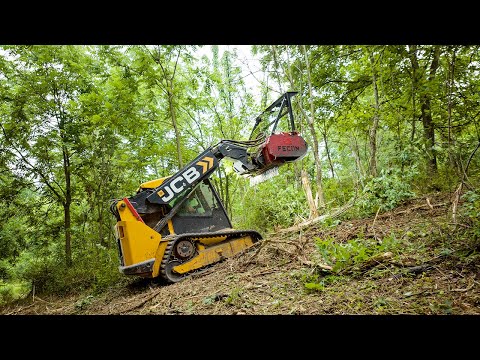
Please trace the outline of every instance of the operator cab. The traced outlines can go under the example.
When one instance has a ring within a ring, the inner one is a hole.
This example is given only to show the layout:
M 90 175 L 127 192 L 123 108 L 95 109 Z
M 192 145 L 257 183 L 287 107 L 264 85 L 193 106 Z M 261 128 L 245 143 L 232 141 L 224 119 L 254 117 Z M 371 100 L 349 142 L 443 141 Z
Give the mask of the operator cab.
M 187 233 L 212 232 L 227 228 L 232 228 L 231 223 L 226 213 L 225 209 L 209 179 L 204 179 L 183 203 L 180 207 L 178 211 L 172 219 L 174 232 L 178 234 L 183 233 Z M 174 200 L 168 205 L 173 208 L 177 201 Z M 180 196 L 176 199 L 181 199 L 184 197 Z

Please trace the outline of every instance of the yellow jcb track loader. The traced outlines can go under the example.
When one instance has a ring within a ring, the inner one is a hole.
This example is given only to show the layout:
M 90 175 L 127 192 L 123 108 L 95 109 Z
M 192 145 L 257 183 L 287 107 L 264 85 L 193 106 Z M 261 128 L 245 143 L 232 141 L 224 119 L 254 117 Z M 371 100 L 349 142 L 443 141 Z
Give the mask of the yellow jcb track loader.
M 245 141 L 223 140 L 207 149 L 174 175 L 142 183 L 134 196 L 114 200 L 110 208 L 117 220 L 115 231 L 120 260 L 119 270 L 126 275 L 135 275 L 154 278 L 161 277 L 169 283 L 177 282 L 192 274 L 199 272 L 220 261 L 247 249 L 263 237 L 255 230 L 235 230 L 216 191 L 209 180 L 210 175 L 216 170 L 224 157 L 234 160 L 234 170 L 242 176 L 268 177 L 268 173 L 284 163 L 301 159 L 307 153 L 307 145 L 303 138 L 295 130 L 291 105 L 291 98 L 296 92 L 287 92 L 259 115 L 249 140 Z M 254 131 L 261 122 L 263 114 L 272 112 L 279 108 L 277 118 L 266 126 L 272 130 L 270 134 L 260 132 L 255 139 L 251 139 Z M 288 112 L 290 131 L 275 133 L 278 122 Z M 253 152 L 247 151 L 253 148 Z

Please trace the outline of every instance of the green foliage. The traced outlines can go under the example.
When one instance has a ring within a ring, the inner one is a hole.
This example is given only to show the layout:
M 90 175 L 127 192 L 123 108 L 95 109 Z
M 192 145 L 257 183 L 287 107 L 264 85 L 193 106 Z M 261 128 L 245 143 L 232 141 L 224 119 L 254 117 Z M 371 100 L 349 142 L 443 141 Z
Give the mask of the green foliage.
M 464 202 L 461 206 L 461 213 L 471 225 L 473 233 L 477 239 L 480 239 L 480 191 L 476 190 L 470 190 L 465 192 L 461 197 Z
M 387 307 L 388 307 L 388 301 L 384 298 L 382 297 L 380 297 L 376 299 L 374 303 L 375 308 L 380 309 Z
M 476 46 L 440 45 L 255 45 L 252 50 L 260 59 L 261 69 L 245 76 L 243 61 L 234 50 L 212 46 L 210 56 L 195 57 L 196 47 L 183 45 L 131 46 L 14 46 L 0 46 L 0 239 L 0 277 L 5 300 L 19 296 L 18 284 L 36 285 L 36 291 L 65 292 L 86 289 L 100 291 L 121 279 L 112 230 L 114 219 L 108 210 L 110 200 L 133 194 L 140 183 L 173 174 L 179 169 L 180 156 L 184 163 L 194 158 L 204 149 L 222 139 L 246 140 L 251 130 L 254 116 L 286 89 L 300 91 L 293 104 L 297 127 L 309 143 L 309 152 L 301 162 L 280 167 L 280 176 L 250 188 L 247 180 L 236 175 L 227 160 L 211 177 L 236 227 L 267 231 L 301 222 L 309 217 L 309 209 L 299 174 L 301 169 L 307 170 L 314 198 L 316 193 L 313 141 L 317 139 L 322 166 L 322 185 L 326 204 L 325 213 L 348 202 L 358 190 L 357 204 L 349 212 L 350 216 L 367 216 L 393 208 L 406 199 L 426 191 L 453 188 L 478 141 L 479 118 L 480 54 Z M 337 270 L 360 264 L 382 249 L 367 239 L 357 239 L 346 244 L 322 243 L 321 253 Z M 480 208 L 478 191 L 470 190 L 464 194 L 459 210 L 476 237 L 480 237 Z M 376 145 L 377 177 L 371 176 L 373 118 L 377 111 L 373 79 L 375 72 L 379 101 Z M 478 184 L 479 156 L 472 156 L 467 176 L 473 188 Z M 65 247 L 67 240 L 65 208 L 71 218 L 71 266 L 67 268 Z M 247 86 L 250 75 L 260 82 L 260 96 L 255 96 Z M 313 291 L 322 291 L 321 279 L 304 280 Z M 425 116 L 430 115 L 435 141 L 433 145 L 427 141 L 430 135 Z M 429 168 L 428 163 L 435 154 L 438 172 Z M 307 119 L 312 119 L 317 138 L 308 130 Z M 434 55 L 439 54 L 438 68 L 432 73 Z M 334 227 L 339 220 L 329 219 L 324 225 Z M 309 81 L 314 89 L 310 99 Z
M 308 282 L 304 284 L 305 288 L 310 291 L 323 291 L 325 287 L 324 287 L 323 283 L 309 282 Z
M 331 266 L 333 272 L 338 272 L 347 268 L 358 266 L 367 261 L 373 256 L 389 251 L 395 248 L 398 244 L 397 238 L 393 235 L 384 238 L 380 245 L 376 240 L 369 238 L 366 239 L 361 236 L 350 240 L 345 243 L 337 243 L 333 237 L 328 237 L 324 239 L 319 238 L 315 238 L 316 247 L 323 262 Z
M 323 183 L 326 203 L 329 203 L 332 208 L 341 206 L 349 201 L 355 194 L 354 182 L 351 180 L 351 176 L 347 175 L 341 174 L 343 176 L 334 178 L 329 178 L 325 179 Z
M 66 267 L 63 262 L 63 259 L 56 256 L 54 251 L 39 257 L 39 252 L 23 252 L 12 271 L 14 278 L 27 282 L 33 286 L 34 284 L 37 293 L 46 292 L 59 292 L 63 293 L 74 292 L 80 292 L 87 289 L 92 289 L 95 291 L 99 291 L 113 285 L 121 279 L 121 275 L 118 271 L 118 259 L 115 250 L 109 249 L 103 249 L 92 253 L 84 254 L 81 258 L 77 258 L 73 267 Z
M 0 279 L 3 280 L 9 280 L 11 277 L 12 267 L 9 261 L 5 259 L 1 259 L 3 260 L 0 260 Z
M 325 290 L 339 281 L 345 280 L 344 276 L 340 277 L 338 274 L 345 270 L 358 270 L 362 264 L 368 261 L 375 256 L 390 251 L 394 251 L 399 247 L 399 242 L 393 233 L 391 235 L 384 238 L 381 243 L 370 238 L 365 238 L 361 235 L 344 243 L 339 243 L 332 237 L 328 237 L 324 239 L 317 237 L 315 239 L 315 244 L 322 263 L 332 266 L 332 270 L 333 274 L 315 273 L 304 274 L 300 276 L 300 280 L 304 285 L 307 292 L 320 292 Z
M 79 300 L 75 303 L 75 308 L 78 310 L 83 310 L 90 305 L 94 297 L 93 295 L 89 295 Z
M 240 297 L 242 292 L 242 288 L 238 287 L 235 287 L 228 296 L 225 300 L 226 303 L 230 305 L 233 305 L 239 302 L 240 301 Z
M 29 282 L 34 286 L 39 294 L 53 284 L 54 275 L 52 270 L 54 269 L 57 264 L 51 257 L 30 252 L 24 251 L 16 262 L 15 271 L 15 277 L 21 280 Z
M 239 228 L 256 228 L 265 231 L 270 230 L 277 226 L 288 227 L 303 218 L 308 218 L 308 207 L 305 207 L 305 195 L 301 187 L 281 175 L 286 169 L 280 169 L 280 175 L 269 180 L 252 187 L 244 180 L 244 193 L 240 202 L 235 205 L 236 210 L 233 214 L 241 214 L 234 217 L 234 221 Z M 248 209 L 248 211 L 242 211 L 242 209 Z
M 24 282 L 11 282 L 5 283 L 0 280 L 0 306 L 1 306 L 24 297 L 29 293 L 30 287 L 28 283 Z
M 373 215 L 380 207 L 380 211 L 390 210 L 399 205 L 402 201 L 415 196 L 415 195 L 408 180 L 417 173 L 413 167 L 407 174 L 401 174 L 398 169 L 386 171 L 382 169 L 379 176 L 371 179 L 365 186 L 363 189 L 363 193 L 358 202 L 358 206 L 363 216 Z
M 468 216 L 473 222 L 478 222 L 480 219 L 480 192 L 475 190 L 469 190 L 464 193 L 460 198 L 465 201 L 462 205 L 464 215 Z
M 304 284 L 304 286 L 307 292 L 321 292 L 325 290 L 329 286 L 333 285 L 339 281 L 341 281 L 339 277 L 335 275 L 330 275 L 322 276 L 319 274 L 304 274 L 301 278 L 301 280 Z
M 207 305 L 211 305 L 216 301 L 217 295 L 215 294 L 208 296 L 204 298 L 203 297 L 202 303 L 203 301 L 203 304 Z

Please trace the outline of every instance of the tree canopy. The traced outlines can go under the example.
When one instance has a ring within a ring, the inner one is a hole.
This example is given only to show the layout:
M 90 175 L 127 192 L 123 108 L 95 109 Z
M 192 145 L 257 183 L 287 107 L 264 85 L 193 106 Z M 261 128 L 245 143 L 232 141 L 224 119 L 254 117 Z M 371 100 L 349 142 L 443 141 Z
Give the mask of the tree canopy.
M 308 155 L 300 162 L 282 166 L 279 176 L 253 187 L 235 172 L 227 160 L 213 176 L 213 182 L 236 228 L 251 228 L 265 233 L 326 214 L 354 200 L 355 204 L 345 216 L 366 216 L 392 208 L 407 198 L 434 191 L 448 191 L 457 196 L 466 190 L 475 205 L 479 177 L 480 111 L 480 53 L 478 45 L 254 45 L 251 54 L 260 60 L 261 72 L 248 74 L 258 82 L 258 94 L 249 93 L 244 75 L 245 63 L 234 50 L 221 51 L 218 45 L 207 47 L 209 56 L 197 56 L 200 46 L 174 45 L 91 45 L 31 46 L 0 46 L 0 236 L 0 278 L 2 282 L 24 282 L 43 290 L 68 291 L 84 287 L 105 287 L 119 279 L 117 251 L 113 232 L 114 218 L 108 211 L 111 200 L 133 194 L 141 183 L 173 174 L 208 147 L 222 139 L 246 140 L 254 124 L 254 117 L 285 91 L 299 91 L 293 102 L 297 127 L 309 145 Z

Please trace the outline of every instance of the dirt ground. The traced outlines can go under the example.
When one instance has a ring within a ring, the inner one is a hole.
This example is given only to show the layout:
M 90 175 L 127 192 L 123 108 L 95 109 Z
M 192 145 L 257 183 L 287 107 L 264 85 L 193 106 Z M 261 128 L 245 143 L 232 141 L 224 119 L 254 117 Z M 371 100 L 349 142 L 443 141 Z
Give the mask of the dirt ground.
M 367 219 L 349 220 L 327 228 L 319 224 L 295 232 L 271 234 L 246 252 L 216 265 L 204 273 L 172 285 L 163 285 L 154 280 L 131 278 L 101 294 L 80 294 L 63 297 L 43 296 L 25 299 L 0 310 L 1 314 L 173 314 L 257 315 L 296 314 L 308 315 L 335 314 L 480 314 L 480 242 L 469 234 L 470 224 L 452 224 L 451 204 L 447 195 L 433 195 L 411 200 L 392 210 Z M 397 242 L 394 248 L 355 267 L 346 268 L 339 272 L 331 271 L 320 256 L 315 240 L 330 238 L 342 243 L 356 238 L 380 242 L 393 235 Z M 312 288 L 305 286 L 313 279 L 321 284 Z

